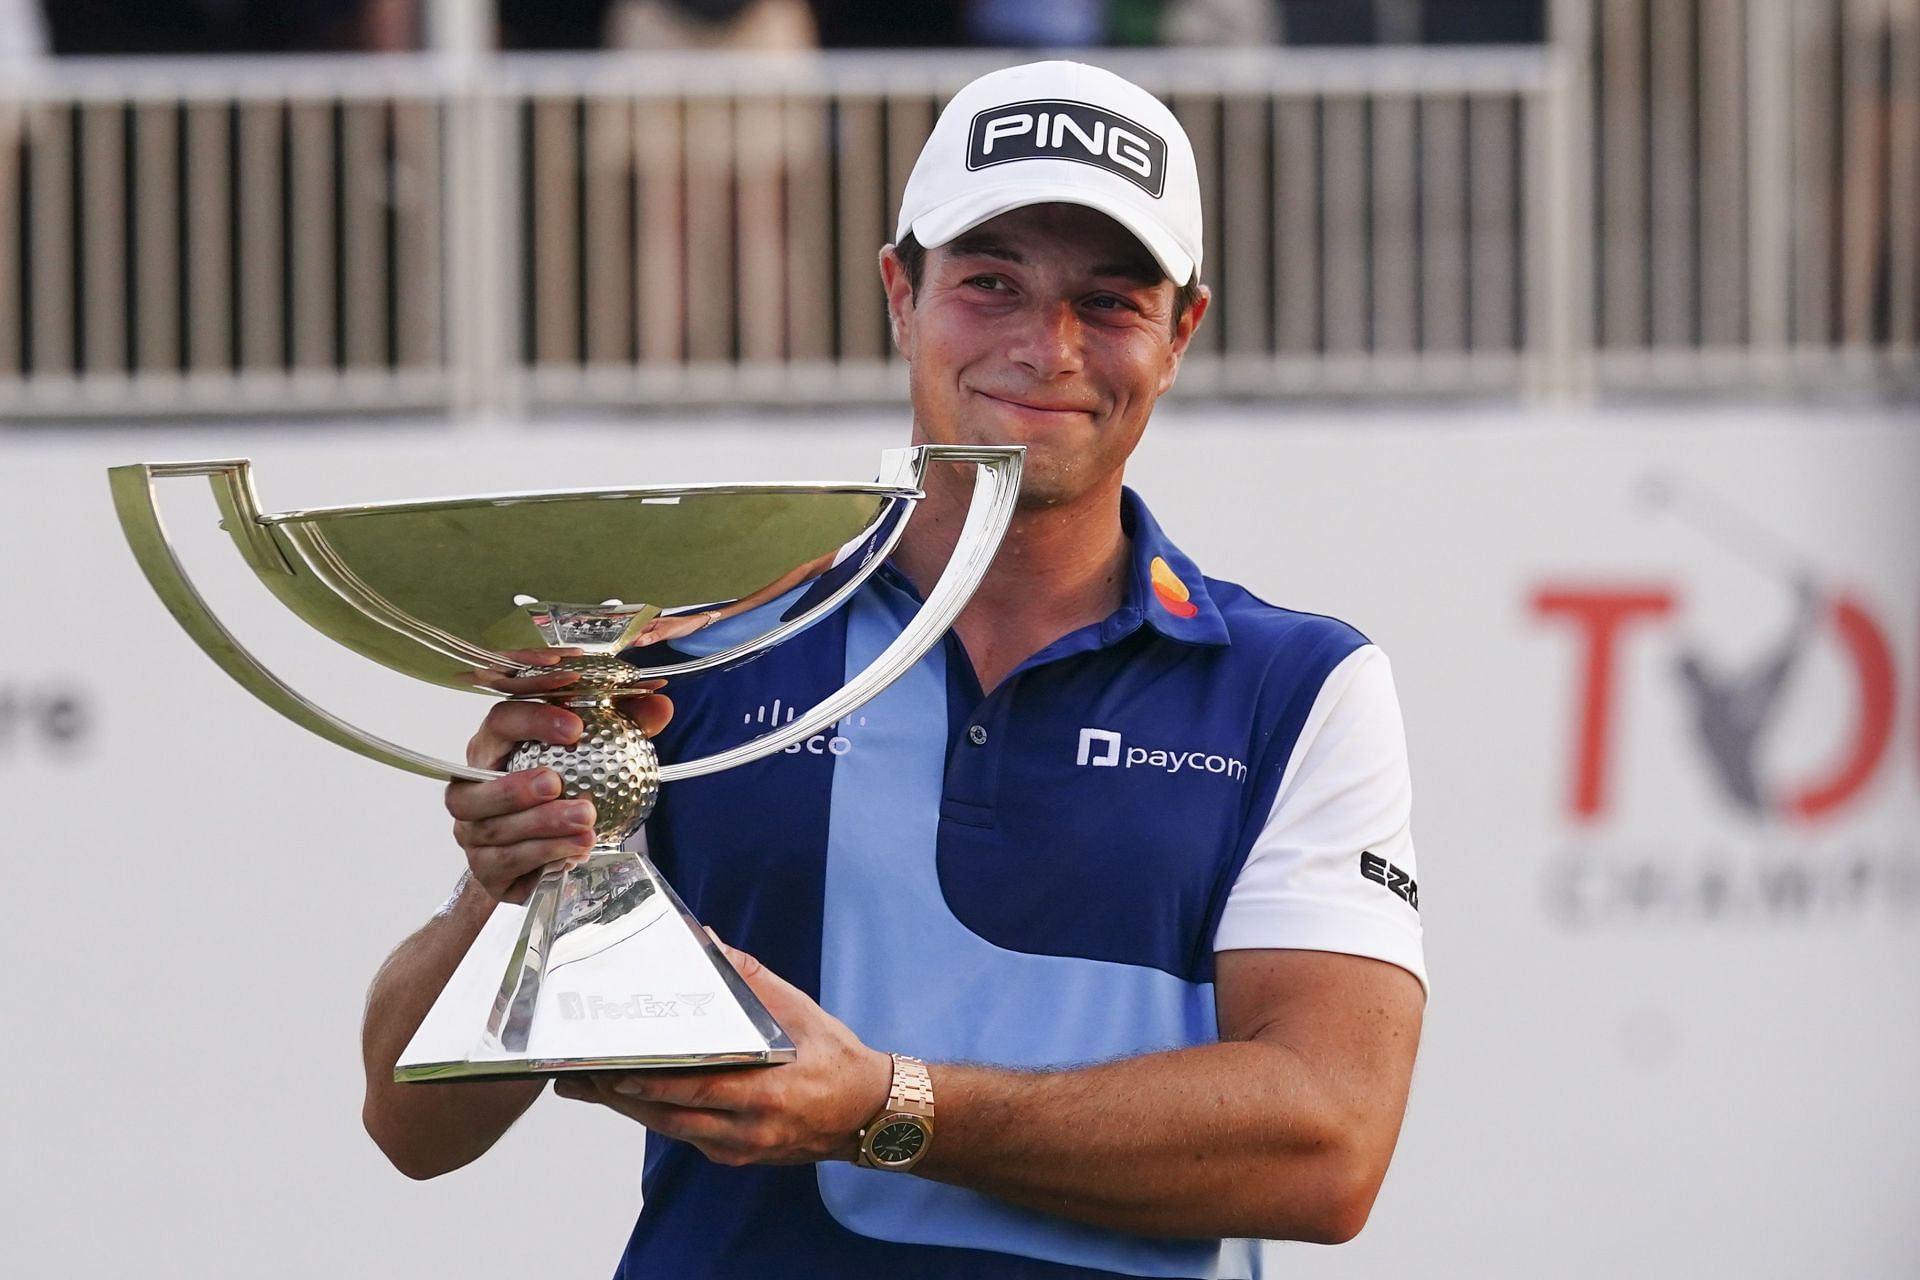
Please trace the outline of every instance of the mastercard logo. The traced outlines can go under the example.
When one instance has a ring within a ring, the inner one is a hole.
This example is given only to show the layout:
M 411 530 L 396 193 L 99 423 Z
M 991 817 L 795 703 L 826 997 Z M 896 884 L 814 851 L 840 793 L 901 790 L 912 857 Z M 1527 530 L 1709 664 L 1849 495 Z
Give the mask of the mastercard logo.
M 1191 602 L 1189 590 L 1163 558 L 1157 556 L 1151 561 L 1150 574 L 1152 588 L 1161 605 L 1176 616 L 1184 619 L 1195 617 L 1199 608 Z

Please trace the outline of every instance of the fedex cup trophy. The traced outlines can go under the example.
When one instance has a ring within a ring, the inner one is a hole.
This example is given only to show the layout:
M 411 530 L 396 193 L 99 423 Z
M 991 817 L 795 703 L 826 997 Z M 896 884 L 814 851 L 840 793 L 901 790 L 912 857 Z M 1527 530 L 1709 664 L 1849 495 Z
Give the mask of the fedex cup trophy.
M 794 1046 L 644 855 L 622 847 L 652 810 L 660 785 L 745 764 L 786 749 L 843 719 L 912 667 L 952 624 L 982 578 L 1012 515 L 1023 461 L 1019 446 L 922 446 L 888 451 L 874 483 L 713 484 L 529 493 L 262 513 L 246 460 L 127 465 L 109 471 L 116 511 L 140 566 L 176 620 L 221 668 L 273 709 L 332 742 L 389 765 L 441 780 L 487 781 L 501 773 L 438 759 L 367 733 L 310 702 L 244 650 L 192 585 L 161 524 L 154 490 L 159 479 L 207 476 L 234 547 L 275 596 L 307 624 L 365 657 L 420 680 L 468 691 L 557 701 L 582 717 L 585 731 L 574 746 L 521 743 L 508 767 L 556 769 L 566 794 L 595 802 L 594 847 L 579 866 L 545 868 L 523 906 L 499 904 L 396 1065 L 398 1081 L 532 1076 L 579 1070 L 765 1064 L 791 1060 Z M 932 463 L 972 464 L 976 482 L 957 548 L 918 613 L 868 667 L 814 707 L 727 751 L 666 765 L 615 702 L 701 671 L 725 672 L 816 624 L 849 598 L 884 561 L 905 531 Z

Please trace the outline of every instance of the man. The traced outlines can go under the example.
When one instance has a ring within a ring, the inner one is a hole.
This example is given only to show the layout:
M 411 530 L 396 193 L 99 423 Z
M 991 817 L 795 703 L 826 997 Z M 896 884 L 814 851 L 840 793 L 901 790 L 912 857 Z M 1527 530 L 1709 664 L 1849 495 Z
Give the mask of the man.
M 907 185 L 896 240 L 880 259 L 897 344 L 910 363 L 915 441 L 1027 445 L 1021 503 L 992 570 L 944 645 L 860 712 L 838 752 L 796 753 L 670 788 L 645 831 L 651 853 L 695 913 L 743 951 L 728 954 L 797 1044 L 793 1063 L 734 1074 L 628 1073 L 559 1082 L 554 1092 L 620 1112 L 650 1129 L 644 1202 L 621 1275 L 1019 1277 L 1252 1275 L 1258 1238 L 1341 1242 L 1360 1230 L 1386 1171 L 1404 1108 L 1424 999 L 1404 742 L 1385 658 L 1343 623 L 1275 608 L 1198 572 L 1121 483 L 1124 465 L 1206 311 L 1197 179 L 1190 147 L 1170 111 L 1135 86 L 1097 69 L 1055 61 L 993 73 L 964 88 L 943 113 Z M 480 1155 L 539 1094 L 540 1084 L 392 1085 L 394 1059 L 492 907 L 545 865 L 585 851 L 588 812 L 531 771 L 447 793 L 473 878 L 447 910 L 401 947 L 375 982 L 366 1027 L 368 1130 L 403 1171 L 427 1177 Z M 669 759 L 730 742 L 759 704 L 809 705 L 896 635 L 953 550 L 967 477 L 936 473 L 891 564 L 837 616 L 724 678 L 633 707 Z M 470 760 L 496 765 L 518 739 L 569 741 L 579 724 L 562 708 L 503 702 L 472 742 Z M 726 644 L 731 618 L 676 642 Z

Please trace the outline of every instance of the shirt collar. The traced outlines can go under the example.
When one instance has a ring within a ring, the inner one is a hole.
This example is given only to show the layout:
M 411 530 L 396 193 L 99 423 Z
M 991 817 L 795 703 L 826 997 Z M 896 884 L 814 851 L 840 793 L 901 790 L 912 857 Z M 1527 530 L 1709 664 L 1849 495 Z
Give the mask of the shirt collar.
M 1131 572 L 1121 612 L 1129 611 L 1165 637 L 1191 645 L 1228 645 L 1228 627 L 1208 591 L 1206 580 L 1192 560 L 1169 540 L 1141 499 L 1131 488 L 1124 488 L 1122 495 L 1122 524 L 1130 539 Z
M 1121 505 L 1122 526 L 1129 539 L 1129 572 L 1123 599 L 1118 609 L 1093 630 L 1093 643 L 1102 647 L 1117 642 L 1144 623 L 1164 637 L 1186 644 L 1224 646 L 1230 643 L 1229 631 L 1207 588 L 1205 579 L 1191 559 L 1169 540 L 1137 493 L 1123 486 Z M 918 602 L 918 594 L 908 579 L 889 561 L 879 570 L 879 576 Z

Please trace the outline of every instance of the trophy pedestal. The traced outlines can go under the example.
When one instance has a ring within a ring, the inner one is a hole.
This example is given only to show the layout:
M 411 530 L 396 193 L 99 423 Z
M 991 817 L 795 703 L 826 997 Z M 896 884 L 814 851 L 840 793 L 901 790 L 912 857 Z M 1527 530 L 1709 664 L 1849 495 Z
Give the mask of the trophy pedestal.
M 409 1082 L 541 1077 L 575 1071 L 746 1066 L 791 1061 L 794 1045 L 650 863 L 638 854 L 607 850 L 577 869 L 544 874 L 525 906 L 498 904 L 396 1064 L 395 1080 Z

